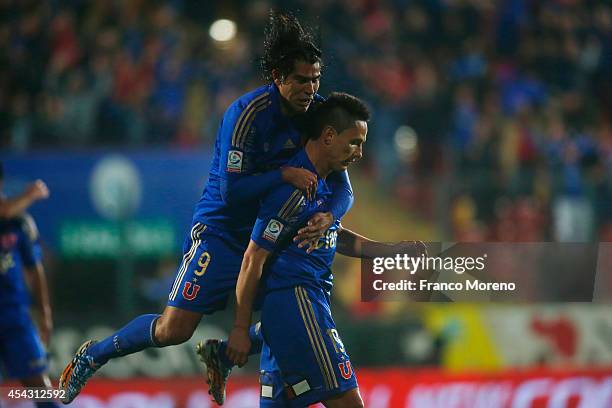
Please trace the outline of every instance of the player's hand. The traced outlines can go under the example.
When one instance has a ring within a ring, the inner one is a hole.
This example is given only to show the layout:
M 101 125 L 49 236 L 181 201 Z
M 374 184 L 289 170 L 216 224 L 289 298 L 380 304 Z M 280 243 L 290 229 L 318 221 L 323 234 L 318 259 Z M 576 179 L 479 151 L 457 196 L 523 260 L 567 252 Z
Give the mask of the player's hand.
M 45 182 L 39 179 L 34 182 L 30 184 L 26 187 L 26 194 L 32 201 L 36 201 L 48 198 L 50 193 L 48 188 Z
M 227 357 L 241 368 L 248 360 L 248 356 L 251 345 L 251 342 L 249 336 L 249 329 L 241 327 L 234 327 L 231 332 L 228 341 L 226 352 Z
M 406 254 L 412 257 L 419 257 L 422 255 L 427 256 L 428 252 L 427 251 L 427 247 L 425 243 L 421 241 L 401 241 L 392 246 L 395 253 Z
M 291 184 L 298 189 L 302 190 L 306 195 L 306 197 L 309 201 L 315 198 L 317 187 L 317 178 L 316 174 L 304 168 L 286 167 L 282 167 L 281 170 L 282 178 L 284 182 Z
M 301 248 L 308 245 L 306 252 L 310 253 L 315 250 L 319 240 L 323 237 L 325 233 L 334 223 L 334 218 L 332 212 L 320 212 L 313 215 L 308 222 L 307 225 L 299 230 L 293 240 L 298 243 L 298 247 Z
M 423 256 L 427 257 L 428 255 L 427 245 L 421 241 L 401 241 L 393 245 L 393 251 L 397 254 L 406 254 L 411 257 L 417 258 Z M 420 278 L 428 279 L 434 271 L 429 270 L 423 266 L 422 266 L 417 270 L 413 272 Z

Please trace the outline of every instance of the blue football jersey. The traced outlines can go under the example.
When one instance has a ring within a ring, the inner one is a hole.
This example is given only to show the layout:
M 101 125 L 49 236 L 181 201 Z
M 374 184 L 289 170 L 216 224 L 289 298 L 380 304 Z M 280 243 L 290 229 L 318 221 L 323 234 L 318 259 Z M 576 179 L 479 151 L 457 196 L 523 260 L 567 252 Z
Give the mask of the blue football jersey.
M 32 266 L 41 261 L 41 250 L 39 245 L 37 228 L 31 216 L 26 215 L 10 220 L 0 220 L 0 307 L 30 305 L 30 294 L 23 273 L 23 268 Z
M 219 127 L 208 182 L 196 207 L 193 221 L 232 231 L 245 232 L 247 239 L 258 211 L 260 196 L 253 196 L 232 201 L 228 199 L 229 191 L 223 191 L 232 188 L 232 184 L 245 175 L 257 175 L 276 169 L 276 171 L 266 175 L 262 183 L 282 184 L 282 179 L 279 167 L 285 164 L 301 148 L 301 136 L 294 122 L 281 113 L 281 96 L 274 83 L 261 87 L 237 99 L 226 111 Z M 254 179 L 249 187 L 259 182 Z
M 311 216 L 318 212 L 326 211 L 331 199 L 331 191 L 325 180 L 319 177 L 316 198 L 310 201 L 306 199 L 302 192 L 287 184 L 283 184 L 269 192 L 263 200 L 250 238 L 261 247 L 273 252 L 272 258 L 267 262 L 262 283 L 263 287 L 266 291 L 303 285 L 309 285 L 322 288 L 328 292 L 331 290 L 333 277 L 331 267 L 336 249 L 337 234 L 340 224 L 337 220 L 320 240 L 316 249 L 309 255 L 304 248 L 299 248 L 292 240 L 298 229 L 304 225 Z M 306 168 L 316 173 L 316 169 L 309 159 L 305 151 L 301 150 L 289 163 L 290 166 Z

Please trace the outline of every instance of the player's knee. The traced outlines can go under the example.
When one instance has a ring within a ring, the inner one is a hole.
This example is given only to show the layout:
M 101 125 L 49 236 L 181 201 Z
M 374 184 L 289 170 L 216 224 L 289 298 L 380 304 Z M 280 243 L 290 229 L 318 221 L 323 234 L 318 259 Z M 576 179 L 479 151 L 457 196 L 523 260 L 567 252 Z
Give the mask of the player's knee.
M 200 320 L 202 315 L 198 313 L 172 307 L 166 307 L 163 313 L 156 322 L 154 334 L 155 340 L 159 346 L 165 346 L 181 344 L 189 340 L 192 336 Z
M 189 340 L 193 336 L 194 329 L 191 325 L 187 325 L 182 322 L 174 320 L 167 320 L 159 318 L 155 330 L 155 341 L 161 346 L 167 346 L 180 344 Z
M 343 408 L 364 408 L 364 405 L 362 400 L 359 394 L 357 393 L 355 394 L 350 394 L 346 399 L 342 405 Z
M 351 407 L 358 408 L 364 408 L 364 406 L 363 402 L 360 397 L 357 401 L 355 401 Z
M 358 388 L 346 392 L 339 397 L 331 400 L 325 401 L 324 404 L 327 408 L 364 408 L 364 405 L 358 389 Z
M 50 387 L 51 383 L 47 375 L 43 373 L 44 374 L 35 375 L 30 377 L 22 378 L 20 381 L 24 387 Z

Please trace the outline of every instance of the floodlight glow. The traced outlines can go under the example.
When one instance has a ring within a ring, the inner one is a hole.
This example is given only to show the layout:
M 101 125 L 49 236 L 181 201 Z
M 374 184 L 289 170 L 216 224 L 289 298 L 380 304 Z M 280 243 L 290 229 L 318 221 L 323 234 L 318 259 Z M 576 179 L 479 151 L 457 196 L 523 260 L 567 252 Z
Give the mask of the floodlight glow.
M 222 42 L 226 42 L 231 40 L 235 37 L 237 30 L 236 24 L 232 20 L 224 19 L 219 19 L 214 22 L 210 27 L 209 31 L 209 35 L 216 41 Z
M 412 153 L 417 147 L 417 135 L 413 128 L 406 126 L 401 126 L 395 131 L 394 139 L 397 150 L 403 153 Z

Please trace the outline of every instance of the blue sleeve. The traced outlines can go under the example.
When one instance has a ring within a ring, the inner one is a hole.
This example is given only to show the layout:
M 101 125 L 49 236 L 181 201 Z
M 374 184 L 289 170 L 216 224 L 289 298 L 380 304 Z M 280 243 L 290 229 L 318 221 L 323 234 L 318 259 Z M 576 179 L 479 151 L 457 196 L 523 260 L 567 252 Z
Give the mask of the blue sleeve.
M 255 98 L 255 99 L 244 108 L 239 102 L 235 103 L 226 111 L 219 130 L 219 146 L 220 150 L 218 175 L 220 175 L 220 189 L 223 200 L 228 204 L 233 204 L 256 199 L 272 188 L 282 183 L 281 169 L 255 175 L 255 159 L 261 153 L 262 139 L 257 129 L 255 119 L 258 113 L 267 106 L 267 98 Z
M 271 252 L 284 245 L 293 238 L 295 226 L 298 222 L 296 216 L 299 211 L 300 205 L 304 199 L 303 193 L 299 190 L 288 184 L 284 184 L 279 187 L 273 189 L 264 197 L 251 235 L 251 240 L 261 247 Z
M 221 178 L 220 188 L 224 202 L 228 204 L 234 204 L 256 199 L 262 195 L 271 188 L 282 182 L 282 178 L 280 169 L 279 169 L 255 175 L 245 175 L 238 177 L 225 179 Z
M 352 206 L 354 199 L 352 188 L 348 174 L 348 173 L 345 169 L 344 171 L 331 173 L 328 179 L 329 184 L 332 190 L 332 199 L 330 203 L 329 209 L 335 220 L 339 220 L 349 211 Z
M 38 231 L 35 223 L 31 216 L 25 215 L 22 220 L 20 231 L 19 243 L 18 248 L 24 266 L 31 267 L 42 261 L 42 255 L 38 237 Z

